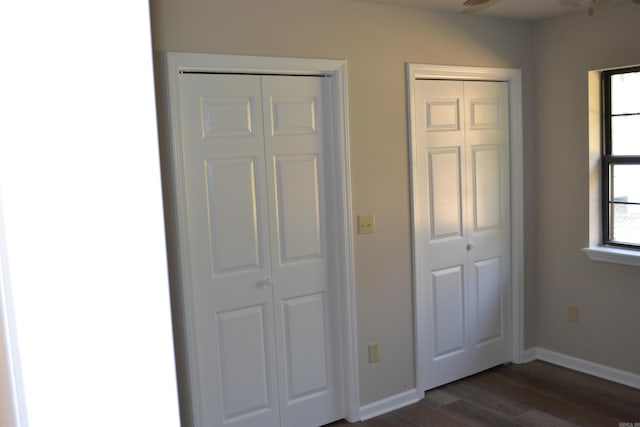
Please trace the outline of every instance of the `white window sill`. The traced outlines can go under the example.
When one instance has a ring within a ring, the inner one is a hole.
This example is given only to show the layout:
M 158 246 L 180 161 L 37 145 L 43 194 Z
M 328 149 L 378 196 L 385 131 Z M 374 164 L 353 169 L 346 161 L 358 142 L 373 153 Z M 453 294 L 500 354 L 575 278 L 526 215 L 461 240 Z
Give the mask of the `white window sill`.
M 640 251 L 628 249 L 608 247 L 604 246 L 598 246 L 596 247 L 590 247 L 582 249 L 591 260 L 605 262 L 636 266 L 640 266 Z

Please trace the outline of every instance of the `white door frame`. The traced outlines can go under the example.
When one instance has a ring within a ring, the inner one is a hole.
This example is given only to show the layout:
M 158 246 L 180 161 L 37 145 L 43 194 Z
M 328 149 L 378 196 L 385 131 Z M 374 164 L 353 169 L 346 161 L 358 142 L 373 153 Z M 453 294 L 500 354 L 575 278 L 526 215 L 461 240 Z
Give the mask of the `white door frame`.
M 7 244 L 5 239 L 6 233 L 4 222 L 4 214 L 1 194 L 0 197 L 0 365 L 0 410 L 8 412 L 3 417 L 12 421 L 15 427 L 27 426 L 26 402 L 24 392 L 16 324 L 9 272 L 9 258 Z
M 357 359 L 355 284 L 352 237 L 350 180 L 347 95 L 347 68 L 345 60 L 331 60 L 183 53 L 168 52 L 158 57 L 157 71 L 160 77 L 157 87 L 158 97 L 164 101 L 160 107 L 165 109 L 165 117 L 172 117 L 159 125 L 162 139 L 179 142 L 181 138 L 180 129 L 171 128 L 170 122 L 180 123 L 179 75 L 183 72 L 238 73 L 303 75 L 322 75 L 331 79 L 333 123 L 334 158 L 329 160 L 334 162 L 336 175 L 337 217 L 339 251 L 337 255 L 339 284 L 339 323 L 341 334 L 340 341 L 344 374 L 345 418 L 356 422 L 359 418 L 359 383 Z M 163 168 L 170 173 L 165 173 L 164 180 L 174 180 L 165 186 L 165 195 L 169 210 L 174 209 L 167 219 L 172 222 L 168 228 L 169 240 L 177 243 L 177 247 L 170 249 L 169 264 L 173 267 L 172 282 L 189 282 L 189 269 L 180 269 L 179 265 L 189 265 L 188 246 L 186 241 L 178 236 L 187 236 L 186 195 L 184 191 L 182 151 L 178 148 L 182 145 L 177 143 L 163 146 Z M 195 353 L 182 336 L 175 336 L 176 344 L 187 351 L 187 360 L 182 360 L 184 355 L 177 355 L 179 372 L 185 373 L 185 366 L 179 366 L 189 362 Z M 174 307 L 174 321 L 180 326 L 175 331 L 190 329 L 189 322 L 178 307 Z M 190 406 L 190 397 L 187 389 L 181 384 L 180 389 L 182 404 Z M 174 306 L 190 300 L 173 289 Z M 183 418 L 190 419 L 189 411 L 182 407 Z
M 422 250 L 423 246 L 420 235 L 415 231 L 424 229 L 421 218 L 417 215 L 415 202 L 423 192 L 416 172 L 415 163 L 418 155 L 415 122 L 415 79 L 472 80 L 505 81 L 509 86 L 510 177 L 511 249 L 511 298 L 512 348 L 511 361 L 518 363 L 523 362 L 524 344 L 524 222 L 523 187 L 523 139 L 522 116 L 522 86 L 521 69 L 467 67 L 420 64 L 407 64 L 408 101 L 411 162 L 410 168 L 411 174 L 414 300 L 416 384 L 419 390 L 425 390 L 426 373 L 421 362 L 425 356 L 424 324 L 422 320 L 426 314 L 421 284 L 425 280 L 420 261 L 425 255 Z

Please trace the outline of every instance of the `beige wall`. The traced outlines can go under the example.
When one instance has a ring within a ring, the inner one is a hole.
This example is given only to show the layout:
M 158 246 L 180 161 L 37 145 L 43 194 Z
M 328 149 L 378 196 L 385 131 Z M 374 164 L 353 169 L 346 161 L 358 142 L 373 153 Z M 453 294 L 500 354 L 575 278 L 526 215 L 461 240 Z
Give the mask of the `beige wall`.
M 582 14 L 538 23 L 534 27 L 534 52 L 537 100 L 536 183 L 538 198 L 536 231 L 538 254 L 537 266 L 538 284 L 538 346 L 620 369 L 640 374 L 640 341 L 638 337 L 640 290 L 640 272 L 638 268 L 591 261 L 579 250 L 588 245 L 589 236 L 587 71 L 640 63 L 640 8 L 629 2 L 610 7 L 598 9 L 593 17 Z M 568 304 L 580 304 L 580 321 L 576 324 L 567 323 L 567 308 Z
M 347 59 L 348 71 L 353 210 L 355 214 L 373 212 L 376 216 L 376 231 L 374 235 L 354 236 L 361 402 L 366 404 L 415 387 L 408 150 L 405 66 L 406 62 L 477 66 L 522 68 L 524 79 L 525 157 L 533 160 L 532 135 L 532 69 L 531 24 L 521 22 L 464 15 L 445 14 L 345 0 L 184 0 L 152 0 L 152 30 L 155 50 L 257 55 Z M 533 212 L 533 166 L 526 164 L 526 211 Z M 528 284 L 533 283 L 534 250 L 531 237 L 526 247 Z M 367 364 L 367 343 L 376 342 L 380 344 L 380 363 Z M 527 310 L 527 345 L 535 345 L 535 321 L 531 316 L 534 310 Z M 527 286 L 528 301 L 535 301 L 533 287 Z M 527 235 L 532 236 L 533 228 L 527 228 Z M 534 223 L 527 213 L 527 224 Z

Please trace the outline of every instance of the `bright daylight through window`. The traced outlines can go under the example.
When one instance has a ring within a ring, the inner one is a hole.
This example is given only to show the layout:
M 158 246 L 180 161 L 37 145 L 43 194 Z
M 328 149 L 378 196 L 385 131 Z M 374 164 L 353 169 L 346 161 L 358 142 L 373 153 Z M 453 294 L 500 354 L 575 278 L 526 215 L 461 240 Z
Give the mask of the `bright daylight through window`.
M 640 67 L 611 70 L 602 72 L 603 108 L 603 117 L 602 196 L 603 244 L 640 249 Z

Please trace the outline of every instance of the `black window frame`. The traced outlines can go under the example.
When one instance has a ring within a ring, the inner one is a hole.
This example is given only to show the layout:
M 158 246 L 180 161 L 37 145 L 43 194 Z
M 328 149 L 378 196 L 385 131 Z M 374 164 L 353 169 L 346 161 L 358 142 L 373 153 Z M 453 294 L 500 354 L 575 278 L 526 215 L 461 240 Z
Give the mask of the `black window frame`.
M 640 250 L 640 243 L 636 244 L 632 244 L 628 242 L 618 242 L 613 239 L 613 211 L 615 204 L 619 204 L 640 205 L 640 203 L 614 201 L 613 194 L 613 178 L 612 174 L 614 165 L 620 165 L 629 164 L 640 165 L 640 155 L 612 155 L 612 127 L 611 122 L 613 117 L 625 115 L 640 115 L 640 113 L 628 114 L 612 114 L 611 101 L 611 79 L 613 75 L 640 72 L 640 66 L 634 66 L 618 69 L 606 70 L 601 72 L 602 116 L 602 130 L 601 165 L 602 189 L 601 193 L 602 203 L 602 244 L 606 246 L 635 249 Z

